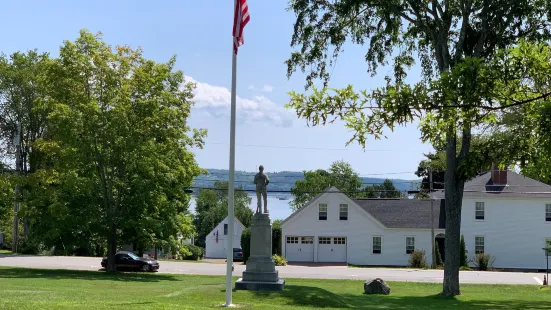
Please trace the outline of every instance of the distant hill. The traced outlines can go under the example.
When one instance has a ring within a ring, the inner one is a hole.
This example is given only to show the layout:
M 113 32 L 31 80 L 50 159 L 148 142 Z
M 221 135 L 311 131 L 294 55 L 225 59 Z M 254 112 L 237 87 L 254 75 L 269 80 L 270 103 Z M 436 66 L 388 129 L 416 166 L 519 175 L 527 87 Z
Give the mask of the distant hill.
M 304 179 L 303 173 L 294 171 L 282 171 L 280 172 L 270 172 L 268 173 L 270 180 L 269 191 L 289 192 L 294 185 L 295 181 Z M 224 169 L 207 169 L 210 173 L 207 175 L 202 175 L 196 178 L 193 186 L 201 188 L 208 187 L 212 187 L 216 180 L 228 180 L 229 175 L 229 171 Z M 244 189 L 254 191 L 255 188 L 253 182 L 255 172 L 236 171 L 235 178 L 236 186 L 243 186 Z M 391 179 L 395 187 L 400 191 L 405 191 L 415 189 L 417 189 L 417 185 L 422 179 L 411 180 L 399 179 Z M 362 177 L 362 180 L 365 185 L 380 184 L 384 182 L 385 178 L 380 178 Z

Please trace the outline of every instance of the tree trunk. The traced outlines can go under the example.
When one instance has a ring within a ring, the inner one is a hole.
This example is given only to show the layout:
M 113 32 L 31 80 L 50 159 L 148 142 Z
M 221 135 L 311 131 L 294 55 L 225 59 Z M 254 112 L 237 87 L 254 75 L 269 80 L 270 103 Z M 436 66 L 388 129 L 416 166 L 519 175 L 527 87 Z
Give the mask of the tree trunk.
M 446 217 L 445 240 L 445 257 L 443 290 L 442 295 L 447 296 L 455 296 L 461 294 L 459 280 L 460 256 L 460 239 L 461 217 L 462 198 L 464 186 L 464 181 L 458 178 L 457 145 L 457 139 L 454 126 L 449 127 L 447 133 L 446 161 L 445 184 L 445 209 Z
M 108 237 L 108 262 L 107 271 L 116 271 L 115 263 L 116 245 L 116 227 L 114 223 L 111 223 L 109 232 Z

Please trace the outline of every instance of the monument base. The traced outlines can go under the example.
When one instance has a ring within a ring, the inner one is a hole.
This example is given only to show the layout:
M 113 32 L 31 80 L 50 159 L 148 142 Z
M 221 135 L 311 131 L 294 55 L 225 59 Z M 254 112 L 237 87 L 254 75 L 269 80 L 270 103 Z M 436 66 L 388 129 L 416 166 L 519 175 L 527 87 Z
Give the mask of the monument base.
M 243 280 L 243 278 L 241 278 L 236 281 L 235 286 L 235 290 L 241 290 L 264 291 L 282 291 L 284 288 L 285 281 L 282 279 L 277 280 L 279 281 L 273 282 L 248 281 Z

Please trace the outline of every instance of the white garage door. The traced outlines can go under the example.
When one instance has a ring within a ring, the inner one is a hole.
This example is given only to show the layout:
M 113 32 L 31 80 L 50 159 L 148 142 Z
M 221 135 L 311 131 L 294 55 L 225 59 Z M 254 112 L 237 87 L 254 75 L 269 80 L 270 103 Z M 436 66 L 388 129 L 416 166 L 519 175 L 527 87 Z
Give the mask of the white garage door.
M 318 237 L 318 262 L 347 262 L 347 237 Z
M 309 236 L 286 236 L 286 259 L 291 262 L 313 262 L 314 256 L 314 250 L 313 237 Z

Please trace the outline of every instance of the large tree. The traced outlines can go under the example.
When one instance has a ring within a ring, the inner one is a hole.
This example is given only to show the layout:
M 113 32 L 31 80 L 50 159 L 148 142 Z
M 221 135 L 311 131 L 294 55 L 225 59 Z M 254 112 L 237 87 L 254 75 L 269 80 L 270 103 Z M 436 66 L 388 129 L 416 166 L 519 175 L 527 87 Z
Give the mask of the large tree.
M 419 117 L 423 117 L 421 128 L 423 139 L 442 146 L 446 151 L 445 196 L 446 204 L 446 263 L 444 271 L 443 295 L 459 295 L 459 256 L 461 207 L 464 183 L 474 171 L 468 167 L 472 132 L 482 121 L 490 121 L 490 112 L 522 102 L 531 102 L 541 97 L 534 93 L 511 93 L 510 85 L 516 90 L 525 86 L 519 75 L 531 73 L 526 70 L 527 63 L 516 61 L 517 65 L 524 66 L 517 75 L 507 61 L 515 62 L 514 55 L 506 53 L 498 56 L 499 50 L 517 45 L 521 39 L 532 41 L 544 41 L 550 38 L 549 14 L 551 2 L 546 0 L 517 1 L 505 0 L 408 0 L 404 1 L 354 0 L 323 1 L 319 0 L 291 0 L 290 9 L 297 15 L 291 44 L 300 48 L 287 60 L 289 77 L 297 68 L 307 71 L 306 88 L 311 87 L 317 78 L 321 78 L 327 88 L 330 77 L 329 69 L 347 41 L 368 45 L 365 58 L 368 63 L 368 72 L 375 74 L 379 65 L 384 65 L 392 57 L 393 76 L 387 77 L 387 86 L 371 91 L 355 92 L 352 86 L 342 89 L 315 89 L 311 95 L 292 93 L 290 107 L 314 125 L 323 124 L 334 117 L 342 119 L 355 133 L 349 142 L 356 141 L 365 146 L 367 136 L 382 137 L 384 128 L 393 129 L 395 125 L 410 122 Z M 407 69 L 415 63 L 417 57 L 421 63 L 423 80 L 413 85 L 406 84 Z M 487 67 L 488 60 L 500 59 Z M 517 82 L 508 85 L 508 78 Z M 461 140 L 461 150 L 456 148 Z
M 213 188 L 204 188 L 200 190 L 196 200 L 195 215 L 195 221 L 194 221 L 198 236 L 196 244 L 203 247 L 205 246 L 205 237 L 228 215 L 228 187 L 229 185 L 227 181 L 215 181 Z M 235 217 L 246 227 L 250 227 L 253 212 L 250 206 L 252 199 L 243 188 L 240 184 L 235 190 L 234 197 L 234 209 Z
M 43 189 L 44 196 L 34 196 L 35 212 L 55 218 L 64 217 L 58 229 L 51 227 L 50 231 L 62 238 L 69 238 L 94 236 L 107 241 L 109 262 L 108 271 L 114 270 L 114 256 L 119 243 L 133 241 L 126 233 L 133 229 L 141 240 L 168 239 L 182 230 L 190 231 L 181 225 L 192 224 L 185 219 L 189 195 L 185 193 L 195 177 L 204 171 L 197 166 L 191 147 L 202 147 L 205 130 L 190 129 L 187 122 L 192 104 L 194 84 L 185 82 L 182 71 L 174 71 L 175 57 L 166 63 L 158 63 L 144 58 L 140 49 L 134 50 L 127 46 L 113 48 L 102 41 L 101 36 L 83 30 L 74 42 L 67 41 L 60 47 L 60 55 L 48 69 L 46 81 L 48 91 L 43 106 L 51 111 L 48 116 L 48 136 L 35 142 L 38 148 L 47 153 L 52 166 L 37 173 L 40 177 L 35 184 Z
M 291 190 L 291 192 L 294 197 L 293 201 L 289 202 L 294 212 L 302 207 L 315 196 L 328 189 L 329 187 L 334 186 L 340 190 L 352 196 L 359 195 L 362 186 L 362 181 L 357 172 L 355 172 L 349 163 L 342 161 L 334 161 L 327 171 L 322 169 L 311 171 L 304 171 L 304 180 L 297 180 Z
M 5 163 L 16 163 L 19 167 L 12 167 L 19 171 L 22 177 L 37 170 L 42 164 L 43 155 L 32 144 L 46 134 L 46 121 L 47 111 L 38 108 L 38 101 L 44 98 L 44 92 L 42 80 L 44 76 L 44 72 L 49 60 L 48 54 L 33 50 L 26 53 L 17 52 L 12 54 L 8 57 L 4 55 L 0 56 L 0 115 L 0 159 Z M 28 234 L 28 222 L 26 216 L 23 221 L 25 241 Z M 14 179 L 14 183 L 18 188 L 17 192 L 20 193 L 20 187 L 23 182 L 21 178 L 18 180 Z M 26 211 L 24 203 L 20 209 L 22 213 L 15 215 L 17 218 Z M 20 152 L 19 161 L 16 160 L 16 151 L 19 147 Z M 26 194 L 24 190 L 17 196 L 25 198 Z

